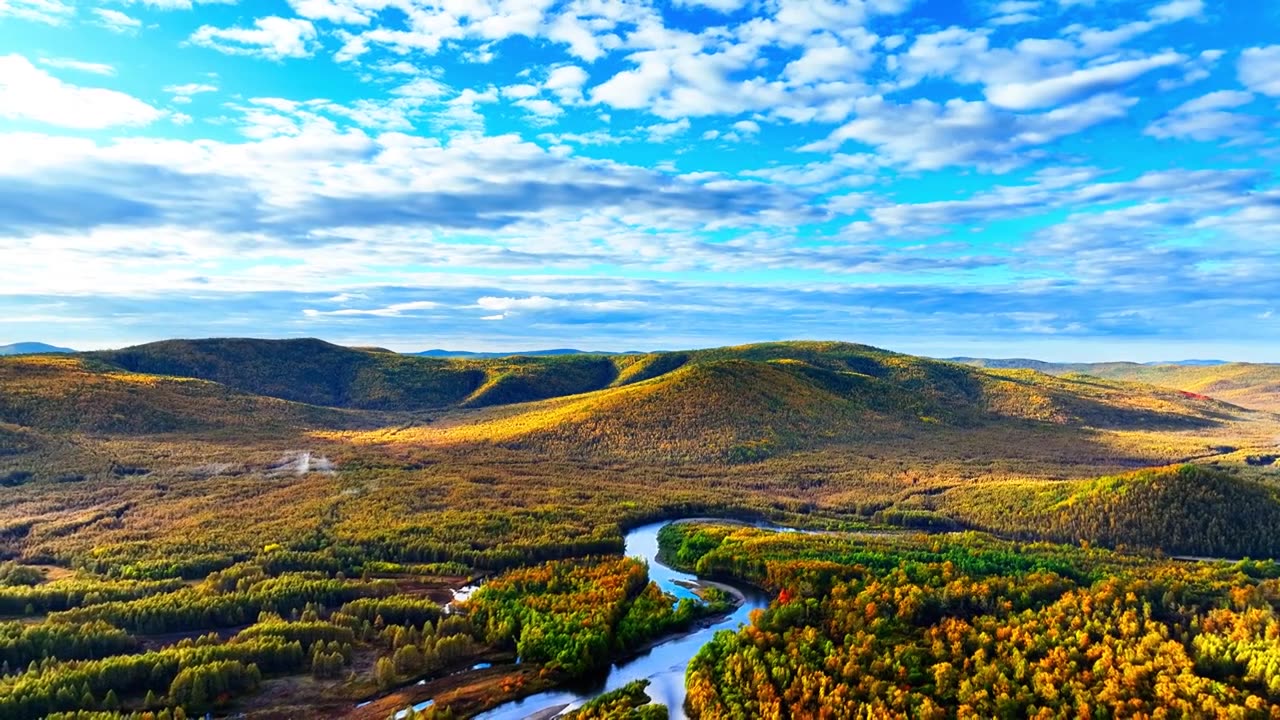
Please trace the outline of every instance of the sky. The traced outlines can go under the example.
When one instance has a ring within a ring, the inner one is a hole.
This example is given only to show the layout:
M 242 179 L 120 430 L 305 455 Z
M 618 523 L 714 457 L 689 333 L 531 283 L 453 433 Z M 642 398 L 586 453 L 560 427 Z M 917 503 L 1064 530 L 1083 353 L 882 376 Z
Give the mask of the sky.
M 800 338 L 846 340 L 930 355 L 1028 356 L 1060 360 L 1220 358 L 1280 362 L 1280 3 L 1245 0 L 234 0 L 0 0 L 0 342 L 41 341 L 89 350 L 180 336 L 310 337 L 403 350 L 669 349 Z

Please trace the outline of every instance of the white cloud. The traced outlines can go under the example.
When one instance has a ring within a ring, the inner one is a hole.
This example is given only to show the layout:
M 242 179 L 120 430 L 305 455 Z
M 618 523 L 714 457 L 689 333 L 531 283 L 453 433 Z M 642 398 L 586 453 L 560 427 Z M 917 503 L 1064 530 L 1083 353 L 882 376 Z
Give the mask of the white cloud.
M 59 69 L 64 69 L 106 76 L 115 75 L 115 68 L 108 64 L 82 61 L 68 58 L 40 58 L 38 62 L 43 66 Z
M 1235 108 L 1251 103 L 1255 99 L 1250 93 L 1230 90 L 1223 90 L 1214 92 L 1186 102 L 1174 110 L 1175 113 L 1188 114 Z
M 642 129 L 647 135 L 649 142 L 656 143 L 664 143 L 685 132 L 690 128 L 691 124 L 687 118 L 682 118 L 679 120 L 666 123 L 661 123 L 648 126 Z
M 1188 58 L 1178 53 L 1164 53 L 1139 60 L 1120 61 L 1077 70 L 1065 75 L 1027 82 L 1019 82 L 990 86 L 986 90 L 986 98 L 996 106 L 1014 110 L 1026 110 L 1050 107 L 1102 91 L 1116 89 L 1144 74 L 1156 69 L 1182 63 Z
M 543 86 L 547 90 L 556 94 L 563 103 L 575 102 L 581 99 L 582 95 L 581 91 L 588 78 L 587 72 L 576 65 L 563 65 L 553 68 L 550 72 Z
M 1148 15 L 1154 20 L 1160 22 L 1173 22 L 1200 17 L 1205 10 L 1203 0 L 1172 0 L 1151 9 Z
M 21 120 L 29 120 L 56 126 L 77 129 L 98 129 L 116 126 L 146 125 L 162 117 L 163 112 L 127 94 L 109 89 L 83 87 L 65 83 L 33 65 L 23 55 L 0 56 L 0 117 Z
M 9 17 L 43 23 L 51 25 L 61 25 L 76 13 L 74 6 L 62 0 L 3 0 L 0 4 L 0 18 Z
M 420 311 L 440 308 L 440 303 L 432 301 L 413 301 L 393 304 L 387 306 L 363 309 L 353 308 L 345 308 L 334 310 L 320 310 L 309 308 L 303 310 L 304 315 L 310 317 L 333 316 L 403 317 Z M 346 301 L 354 297 L 347 295 L 339 295 Z
M 681 6 L 703 7 L 715 10 L 724 13 L 729 13 L 740 9 L 745 6 L 748 0 L 674 0 L 674 4 Z
M 524 109 L 535 116 L 542 118 L 553 118 L 563 114 L 563 110 L 553 102 L 540 98 L 523 98 L 515 101 L 514 104 Z
M 172 102 L 180 104 L 188 104 L 192 102 L 193 96 L 205 93 L 216 92 L 219 88 L 209 83 L 185 83 L 187 84 L 165 86 L 164 91 L 173 95 Z M 189 116 L 182 116 L 186 118 L 186 122 L 191 122 Z
M 1258 121 L 1257 117 L 1227 111 L 1252 103 L 1255 97 L 1247 92 L 1224 90 L 1210 93 L 1182 104 L 1145 128 L 1145 134 L 1162 139 L 1188 139 L 1200 141 L 1209 141 L 1225 138 L 1241 139 L 1250 135 Z
M 1237 70 L 1241 83 L 1256 92 L 1271 96 L 1280 96 L 1280 44 L 1263 47 L 1255 47 L 1244 50 L 1238 62 Z
M 136 2 L 150 8 L 167 11 L 180 10 L 190 10 L 197 4 L 235 4 L 236 0 L 125 0 L 125 2 Z
M 406 97 L 427 99 L 443 97 L 451 93 L 451 89 L 443 83 L 429 76 L 420 76 L 392 90 L 391 94 Z
M 235 257 L 261 269 L 261 277 L 244 278 L 244 283 L 313 284 L 333 274 L 349 277 L 368 272 L 409 281 L 425 267 L 588 267 L 604 263 L 721 262 L 722 251 L 696 250 L 662 238 L 706 227 L 792 227 L 825 216 L 787 188 L 725 178 L 682 178 L 648 168 L 560 155 L 513 136 L 456 135 L 448 143 L 391 132 L 373 138 L 360 131 L 339 131 L 330 123 L 293 121 L 293 128 L 244 143 L 126 138 L 106 143 L 33 135 L 0 135 L 0 192 L 21 192 L 22 202 L 0 214 L 0 238 L 29 239 L 42 249 L 30 262 L 74 262 L 73 254 L 89 252 L 105 260 L 94 272 L 134 272 L 150 266 L 146 286 L 196 287 L 188 278 L 205 271 L 190 255 L 198 250 L 212 257 Z M 82 273 L 58 278 L 24 271 L 27 261 L 11 268 L 5 291 L 14 291 L 17 280 L 69 289 L 88 279 Z M 276 258 L 290 270 L 282 274 L 279 263 L 254 264 L 256 259 Z M 25 244 L 11 250 L 23 256 Z
M 823 46 L 809 46 L 800 58 L 792 61 L 785 67 L 784 74 L 791 82 L 802 85 L 819 81 L 845 79 L 869 65 L 870 55 L 856 51 L 847 45 L 839 44 L 832 44 Z
M 996 5 L 994 14 L 999 15 L 1004 15 L 1032 11 L 1040 8 L 1041 4 L 1040 0 L 1004 0 Z
M 164 92 L 177 96 L 186 96 L 188 97 L 204 93 L 216 92 L 219 88 L 214 85 L 206 83 L 188 83 L 184 84 L 167 86 L 163 88 Z
M 1033 12 L 1039 10 L 1041 3 L 1037 0 L 1006 0 L 996 5 L 990 24 L 998 26 L 1005 26 L 1014 25 L 1037 21 L 1040 17 Z
M 1184 65 L 1184 71 L 1181 78 L 1164 78 L 1158 81 L 1157 86 L 1160 91 L 1166 92 L 1188 86 L 1208 78 L 1220 59 L 1225 55 L 1224 51 L 1216 49 L 1203 51 Z
M 478 298 L 474 307 L 487 311 L 497 311 L 499 313 L 482 318 L 489 320 L 504 319 L 518 313 L 573 309 L 599 312 L 618 311 L 640 307 L 644 304 L 640 301 L 568 299 L 537 295 L 524 297 L 505 297 L 487 296 Z
M 309 21 L 297 18 L 270 17 L 254 19 L 254 28 L 233 27 L 229 28 L 219 28 L 207 25 L 201 26 L 190 37 L 188 41 L 193 44 L 213 49 L 226 54 L 254 55 L 272 60 L 307 57 L 315 50 L 317 34 L 314 27 Z
M 365 2 L 302 0 L 309 5 L 315 3 L 313 11 L 330 19 L 341 18 L 350 24 L 358 16 L 368 16 L 384 8 L 395 7 L 405 15 L 405 22 L 396 28 L 376 27 L 357 34 L 343 36 L 346 44 L 339 54 L 340 59 L 350 60 L 368 51 L 370 45 L 381 45 L 401 55 L 415 50 L 433 54 L 439 51 L 443 43 L 453 40 L 474 39 L 489 42 L 520 35 L 533 37 L 545 30 L 545 15 L 554 0 L 490 0 L 482 2 L 402 3 L 391 0 L 369 0 Z M 493 52 L 482 43 L 481 47 L 464 49 L 463 53 L 470 61 L 483 63 L 493 60 Z
M 750 120 L 743 120 L 734 123 L 732 126 L 734 130 L 744 134 L 755 134 L 760 131 L 760 127 L 757 122 Z
M 142 25 L 141 21 L 117 10 L 106 8 L 95 8 L 90 11 L 97 17 L 97 24 L 113 32 L 124 34 L 136 32 Z
M 518 99 L 525 99 L 534 97 L 538 95 L 540 91 L 538 87 L 527 84 L 508 85 L 500 89 L 503 97 Z
M 855 107 L 856 119 L 838 128 L 825 140 L 802 147 L 803 151 L 828 152 L 851 140 L 872 146 L 890 163 L 925 170 L 932 170 L 955 165 L 975 165 L 994 170 L 1006 170 L 1025 164 L 1027 151 L 1109 120 L 1125 116 L 1136 100 L 1112 94 L 1103 94 L 1040 114 L 1018 115 L 979 101 L 952 100 L 942 104 L 920 99 L 909 104 L 892 103 L 879 96 L 859 100 Z
M 370 17 L 382 3 L 366 3 L 359 0 L 288 0 L 290 5 L 298 16 L 312 20 L 323 20 L 339 24 L 356 25 L 367 25 L 370 21 Z

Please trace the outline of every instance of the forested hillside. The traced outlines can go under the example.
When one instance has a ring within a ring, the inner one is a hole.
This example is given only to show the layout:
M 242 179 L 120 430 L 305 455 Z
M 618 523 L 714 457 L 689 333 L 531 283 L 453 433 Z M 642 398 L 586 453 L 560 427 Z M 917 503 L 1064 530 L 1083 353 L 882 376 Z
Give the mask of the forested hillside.
M 989 371 L 846 343 L 799 342 L 773 343 L 682 352 L 623 355 L 571 355 L 489 358 L 429 358 L 338 346 L 316 340 L 207 339 L 166 341 L 119 350 L 88 353 L 83 356 L 130 372 L 211 380 L 238 391 L 321 405 L 382 410 L 426 410 L 503 405 L 563 397 L 659 378 L 690 367 L 714 367 L 733 362 L 784 372 L 811 387 L 877 412 L 922 416 L 953 422 L 974 422 L 990 414 L 1056 422 L 1075 421 L 1095 425 L 1187 423 L 1233 410 L 1182 394 L 1013 371 Z M 743 383 L 760 382 L 754 378 L 742 378 Z
M 1211 397 L 1247 408 L 1280 413 L 1280 364 L 1232 363 L 1202 365 L 1192 364 L 1166 364 L 1152 365 L 1122 362 L 1106 363 L 1053 363 L 1031 360 L 995 360 L 962 358 L 966 364 L 991 369 L 1022 368 L 1059 376 L 1079 374 L 1114 380 L 1146 383 Z
M 1280 713 L 1280 660 L 1277 568 L 1274 563 L 1200 565 L 1153 561 L 1067 546 L 1015 544 L 976 535 L 926 536 L 807 535 L 694 523 L 669 526 L 661 538 L 665 555 L 682 566 L 749 581 L 774 592 L 777 600 L 740 632 L 723 631 L 695 657 L 688 671 L 688 707 L 694 717 L 711 719 L 755 717 L 1035 717 L 1273 717 Z
M 187 378 L 124 371 L 84 355 L 25 355 L 0 359 L 0 422 L 41 431 L 129 436 L 153 433 L 243 431 L 248 425 L 261 431 L 274 428 L 299 429 L 351 425 L 356 418 L 340 410 L 308 406 L 232 390 L 220 384 Z
M 485 414 L 461 415 L 440 423 L 346 436 L 355 443 L 429 444 L 492 443 L 508 447 L 671 461 L 753 461 L 793 451 L 834 445 L 860 446 L 922 432 L 943 433 L 986 427 L 1032 428 L 1051 426 L 1077 429 L 1084 444 L 1092 443 L 1083 428 L 1157 431 L 1205 429 L 1249 419 L 1249 412 L 1221 403 L 1165 390 L 1090 379 L 1057 378 L 1025 371 L 978 371 L 962 366 L 841 343 L 780 343 L 693 352 L 630 356 L 609 389 L 506 407 Z M 481 390 L 467 404 L 488 396 Z
M 120 350 L 87 353 L 91 357 L 132 372 L 207 379 L 241 391 L 319 405 L 365 409 L 416 410 L 512 403 L 584 392 L 605 387 L 619 374 L 614 361 L 604 356 L 586 355 L 465 359 L 410 356 L 377 349 L 348 348 L 316 340 L 209 339 L 164 341 Z M 619 357 L 616 362 L 629 363 L 629 358 Z
M 995 562 L 1001 574 L 1051 571 L 1080 584 L 1083 572 L 1061 558 L 1087 543 L 1191 555 L 1277 557 L 1278 418 L 1184 392 L 1091 377 L 1055 377 L 1024 370 L 986 370 L 843 343 L 795 342 L 651 354 L 435 359 L 307 341 L 208 340 L 167 342 L 113 352 L 0 358 L 0 562 L 0 646 L 10 670 L 0 674 L 0 714 L 40 718 L 89 707 L 106 719 L 148 712 L 173 719 L 186 712 L 266 710 L 269 717 L 382 719 L 428 692 L 437 701 L 423 717 L 447 717 L 593 673 L 652 636 L 694 623 L 706 609 L 677 605 L 645 582 L 642 566 L 619 560 L 627 529 L 664 518 L 720 516 L 858 533 L 863 539 L 903 527 L 981 527 L 1003 537 L 1059 540 L 1070 545 L 1051 552 L 947 546 L 946 557 L 969 572 Z M 775 585 L 773 578 L 845 564 L 885 572 L 938 551 L 907 545 L 857 547 L 803 554 L 805 564 L 705 553 L 699 542 L 684 550 L 702 570 L 804 594 L 811 584 Z M 581 717 L 656 715 L 633 686 L 580 712 Z M 470 606 L 471 620 L 442 610 L 450 592 L 481 576 L 493 578 Z M 1134 469 L 1186 462 L 1194 468 L 1133 474 Z M 889 681 L 877 654 L 868 677 Z
M 1076 482 L 1050 483 L 996 483 L 956 488 L 938 497 L 938 508 L 968 525 L 990 530 L 1004 536 L 1072 543 L 1084 541 L 1111 547 L 1154 548 L 1172 554 L 1236 558 L 1280 557 L 1280 492 L 1270 487 L 1226 473 L 1193 466 L 1184 466 Z

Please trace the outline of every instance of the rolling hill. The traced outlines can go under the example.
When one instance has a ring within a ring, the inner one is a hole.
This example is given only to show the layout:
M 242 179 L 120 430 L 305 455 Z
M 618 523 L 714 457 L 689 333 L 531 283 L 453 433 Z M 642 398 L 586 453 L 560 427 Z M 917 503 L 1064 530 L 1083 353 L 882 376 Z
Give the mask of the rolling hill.
M 539 402 L 506 402 L 498 387 L 478 390 L 461 406 L 490 408 L 487 412 L 453 413 L 437 423 L 363 435 L 361 441 L 419 444 L 494 443 L 513 448 L 553 450 L 578 456 L 605 455 L 672 461 L 751 461 L 799 450 L 833 446 L 867 446 L 881 440 L 912 435 L 935 435 L 998 427 L 1027 430 L 1048 426 L 1079 431 L 1082 439 L 1097 430 L 1187 431 L 1247 419 L 1251 413 L 1224 403 L 1164 389 L 1093 379 L 1058 378 L 1027 371 L 988 371 L 844 343 L 775 343 L 626 358 L 609 386 L 586 393 L 559 392 Z M 528 376 L 496 382 L 512 384 L 514 399 L 532 395 Z
M 750 462 L 820 448 L 863 448 L 910 437 L 929 446 L 947 442 L 963 448 L 965 433 L 1007 431 L 1009 437 L 1055 427 L 1059 445 L 1076 438 L 1081 457 L 1129 457 L 1121 451 L 1096 448 L 1098 432 L 1146 433 L 1171 448 L 1150 458 L 1192 457 L 1204 451 L 1174 449 L 1184 442 L 1166 443 L 1161 433 L 1211 433 L 1230 424 L 1252 422 L 1254 413 L 1229 404 L 1185 392 L 1081 376 L 1056 377 L 1027 370 L 990 370 L 896 353 L 864 345 L 828 342 L 790 342 L 635 355 L 562 355 L 491 358 L 421 358 L 370 348 L 350 348 L 315 340 L 206 339 L 170 341 L 66 357 L 24 356 L 0 360 L 0 421 L 39 432 L 87 432 L 101 435 L 243 433 L 290 428 L 361 444 L 392 444 L 444 448 L 478 444 L 580 457 L 597 455 L 667 462 Z M 1204 448 L 1206 442 L 1193 436 L 1191 446 Z
M 1275 477 L 1272 467 L 1248 466 L 1245 459 L 1276 455 L 1277 417 L 1175 390 L 1084 376 L 1057 377 L 1026 370 L 983 369 L 847 343 L 789 342 L 647 354 L 485 358 L 422 358 L 306 340 L 172 340 L 110 352 L 0 357 L 0 476 L 22 486 L 0 489 L 0 527 L 37 527 L 10 543 L 11 553 L 101 563 L 98 547 L 139 563 L 160 562 L 198 532 L 216 557 L 242 557 L 271 538 L 306 538 L 307 548 L 350 537 L 379 548 L 411 544 L 418 559 L 526 557 L 534 545 L 574 548 L 581 538 L 609 537 L 619 526 L 679 513 L 819 516 L 841 522 L 869 522 L 881 511 L 930 509 L 967 524 L 999 530 L 1006 519 L 983 520 L 974 514 L 983 503 L 964 494 L 970 487 L 1038 509 L 1040 487 L 1188 460 L 1233 462 L 1258 478 Z M 1223 491 L 1219 502 L 1260 502 L 1259 496 Z M 1091 517 L 1110 517 L 1103 501 L 1081 501 Z M 1111 521 L 1082 526 L 1107 541 Z M 322 458 L 324 472 L 311 472 L 297 459 Z M 1041 508 L 1020 523 L 1054 517 Z M 1061 520 L 1064 535 L 1082 522 Z
M 470 358 L 474 359 L 493 358 L 503 358 L 516 356 L 535 357 L 567 355 L 598 355 L 641 354 L 636 352 L 627 352 L 621 353 L 602 351 L 588 351 L 566 348 L 543 349 L 545 350 L 484 352 L 461 351 L 442 349 L 433 349 L 409 354 L 422 357 L 449 358 Z
M 375 349 L 348 348 L 317 340 L 204 339 L 163 341 L 119 350 L 88 353 L 90 357 L 132 372 L 196 378 L 217 382 L 235 390 L 317 405 L 371 410 L 423 410 L 517 402 L 588 391 L 607 386 L 619 372 L 614 361 L 600 356 L 580 355 L 500 358 L 440 358 L 409 356 Z
M 318 340 L 205 339 L 165 341 L 118 350 L 87 353 L 83 356 L 129 372 L 209 380 L 242 392 L 331 407 L 389 410 L 430 410 L 515 404 L 570 396 L 629 385 L 670 375 L 683 368 L 737 362 L 780 370 L 806 384 L 874 410 L 959 422 L 975 420 L 988 413 L 1036 420 L 1107 425 L 1149 422 L 1193 422 L 1233 411 L 1225 405 L 1152 389 L 1014 371 L 982 369 L 895 353 L 863 345 L 828 342 L 784 342 L 689 351 L 624 355 L 555 355 L 490 358 L 425 358 L 335 345 Z M 743 376 L 742 386 L 769 380 Z
M 82 356 L 51 356 L 25 355 L 0 360 L 0 425 L 46 432 L 128 436 L 178 432 L 191 433 L 275 429 L 298 430 L 317 427 L 352 426 L 354 418 L 345 411 L 290 402 L 274 398 L 238 392 L 217 383 L 188 378 L 153 375 L 123 371 Z
M 1171 554 L 1236 558 L 1280 557 L 1280 496 L 1275 489 L 1222 471 L 1187 465 L 1082 481 L 1058 483 L 997 483 L 951 489 L 936 500 L 941 512 L 972 526 L 1015 538 L 1074 543 L 1084 540 L 1110 547 L 1157 548 Z
M 957 362 L 990 369 L 1022 368 L 1059 376 L 1080 374 L 1114 380 L 1146 383 L 1208 396 L 1247 408 L 1280 413 L 1280 364 L 1197 362 L 1158 364 L 1143 364 L 1122 362 L 1102 363 L 1054 363 L 1025 359 L 992 359 L 956 358 Z

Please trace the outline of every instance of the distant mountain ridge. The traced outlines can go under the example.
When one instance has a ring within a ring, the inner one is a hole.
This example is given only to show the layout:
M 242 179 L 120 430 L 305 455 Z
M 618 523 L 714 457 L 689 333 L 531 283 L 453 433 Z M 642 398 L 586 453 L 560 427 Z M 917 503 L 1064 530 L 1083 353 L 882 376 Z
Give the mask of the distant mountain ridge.
M 1099 367 L 1126 366 L 1152 367 L 1167 366 L 1184 366 L 1207 367 L 1234 364 L 1230 361 L 1211 359 L 1191 359 L 1140 363 L 1131 361 L 1117 361 L 1090 363 L 1064 363 L 1024 358 L 979 358 L 962 356 L 943 358 L 947 361 L 980 367 L 1008 369 L 1033 369 L 1048 368 L 1055 371 L 1065 371 L 1069 368 L 1082 372 Z
M 200 418 L 200 404 L 230 408 L 239 403 L 276 413 L 278 428 L 316 423 L 332 428 L 357 421 L 359 411 L 426 413 L 400 419 L 405 429 L 374 433 L 369 443 L 391 437 L 415 445 L 492 444 L 545 449 L 576 456 L 596 454 L 675 461 L 695 460 L 748 461 L 824 446 L 857 446 L 904 434 L 966 433 L 987 427 L 1034 433 L 1051 425 L 1088 443 L 1089 428 L 1196 429 L 1247 416 L 1247 411 L 1207 398 L 1148 386 L 1051 376 L 1023 370 L 983 369 L 843 342 L 782 342 L 662 353 L 439 358 L 341 346 L 314 339 L 219 338 L 163 341 L 124 349 L 75 354 L 58 363 L 36 356 L 26 364 L 10 358 L 0 363 L 0 399 L 8 389 L 31 402 L 0 411 L 0 421 L 33 428 L 111 431 L 116 413 L 126 420 L 125 401 L 156 409 L 149 416 L 170 418 L 153 429 L 163 432 L 211 426 Z M 83 393 L 67 395 L 58 388 L 85 387 Z M 119 398 L 119 403 L 98 403 L 93 397 Z M 207 382 L 181 384 L 182 378 Z
M 1058 376 L 1081 374 L 1112 380 L 1146 383 L 1211 397 L 1251 409 L 1280 413 L 1280 364 L 1228 362 L 1215 360 L 1189 360 L 1173 363 L 1106 362 L 1102 363 L 1055 363 L 1029 359 L 991 359 L 959 357 L 951 361 L 982 368 L 997 369 L 1027 369 Z
M 572 355 L 616 355 L 643 354 L 638 351 L 615 352 L 611 351 L 588 351 L 566 348 L 555 348 L 551 349 L 507 352 L 480 352 L 439 349 L 432 349 L 408 354 L 423 357 L 446 358 L 466 358 L 487 359 L 513 357 L 519 356 L 528 357 L 538 357 Z
M 39 342 L 19 342 L 5 345 L 0 345 L 0 355 L 16 355 L 31 354 L 54 353 L 73 353 L 77 351 L 69 348 L 55 346 Z

